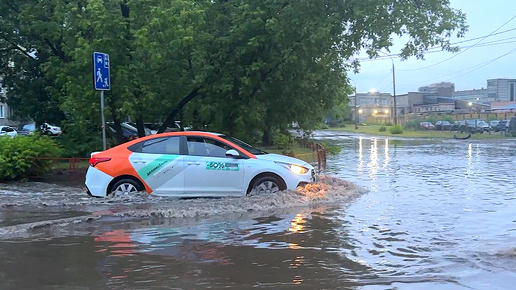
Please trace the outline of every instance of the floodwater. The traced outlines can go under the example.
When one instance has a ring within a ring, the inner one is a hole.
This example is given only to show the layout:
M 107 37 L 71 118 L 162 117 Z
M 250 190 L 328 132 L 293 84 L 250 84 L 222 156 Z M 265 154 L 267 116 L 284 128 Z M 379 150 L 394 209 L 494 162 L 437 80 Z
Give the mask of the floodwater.
M 325 175 L 320 182 L 301 192 L 284 192 L 273 195 L 236 198 L 177 200 L 142 195 L 132 199 L 98 199 L 85 196 L 85 188 L 41 183 L 18 183 L 0 184 L 0 288 L 95 289 L 109 288 L 140 289 L 156 288 L 175 289 L 251 289 L 511 289 L 516 281 L 516 139 L 491 141 L 449 140 L 445 141 L 371 137 L 318 132 L 317 137 L 342 148 L 339 154 L 329 158 Z

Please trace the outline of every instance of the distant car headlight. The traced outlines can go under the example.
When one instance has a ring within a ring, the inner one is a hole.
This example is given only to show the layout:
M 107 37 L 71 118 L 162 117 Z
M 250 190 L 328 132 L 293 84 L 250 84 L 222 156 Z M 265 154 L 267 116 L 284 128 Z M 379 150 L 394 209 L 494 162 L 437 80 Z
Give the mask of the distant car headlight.
M 280 162 L 274 162 L 277 164 L 286 168 L 292 172 L 296 174 L 304 174 L 308 172 L 309 170 L 308 168 L 293 164 L 286 163 Z

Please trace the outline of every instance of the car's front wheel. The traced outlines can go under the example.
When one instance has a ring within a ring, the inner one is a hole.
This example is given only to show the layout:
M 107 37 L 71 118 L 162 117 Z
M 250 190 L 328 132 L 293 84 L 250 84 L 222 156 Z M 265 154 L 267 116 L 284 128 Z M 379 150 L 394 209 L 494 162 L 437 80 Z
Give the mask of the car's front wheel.
M 265 176 L 259 178 L 255 180 L 250 188 L 250 191 L 247 193 L 251 195 L 260 194 L 268 194 L 277 192 L 286 189 L 286 186 L 279 180 L 275 177 L 271 176 Z
M 109 194 L 108 195 L 112 197 L 124 197 L 133 196 L 138 192 L 143 190 L 143 187 L 137 182 L 131 179 L 121 179 L 114 184 Z

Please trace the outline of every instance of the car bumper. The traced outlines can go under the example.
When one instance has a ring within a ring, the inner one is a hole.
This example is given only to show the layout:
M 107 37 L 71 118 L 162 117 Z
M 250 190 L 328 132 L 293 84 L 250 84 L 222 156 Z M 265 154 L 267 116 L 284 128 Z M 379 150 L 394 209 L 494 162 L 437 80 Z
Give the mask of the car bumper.
M 290 173 L 288 178 L 284 178 L 285 184 L 286 182 L 287 189 L 291 190 L 295 190 L 300 186 L 306 186 L 307 184 L 315 182 L 315 169 L 310 169 L 310 171 L 305 174 L 304 174 L 297 175 Z
M 105 197 L 107 194 L 107 189 L 110 183 L 114 179 L 111 176 L 93 167 L 89 167 L 86 176 L 85 184 L 88 190 L 90 195 L 98 197 Z

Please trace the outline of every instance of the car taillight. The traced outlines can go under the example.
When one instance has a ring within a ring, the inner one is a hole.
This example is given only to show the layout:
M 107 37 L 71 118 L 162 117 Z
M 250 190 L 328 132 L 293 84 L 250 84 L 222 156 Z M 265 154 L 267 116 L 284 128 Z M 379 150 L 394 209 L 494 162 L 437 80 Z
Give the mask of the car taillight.
M 89 162 L 92 167 L 94 167 L 98 164 L 104 162 L 110 161 L 112 159 L 109 157 L 94 157 L 94 156 L 90 158 Z

